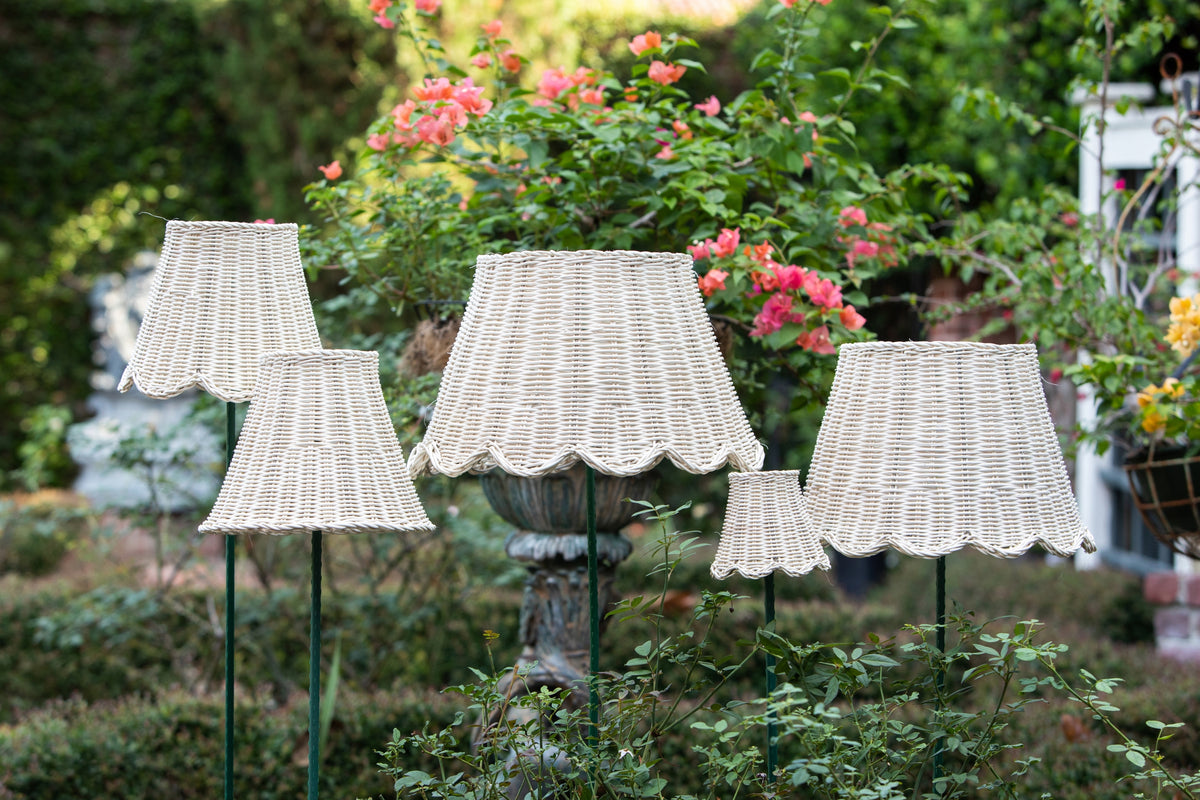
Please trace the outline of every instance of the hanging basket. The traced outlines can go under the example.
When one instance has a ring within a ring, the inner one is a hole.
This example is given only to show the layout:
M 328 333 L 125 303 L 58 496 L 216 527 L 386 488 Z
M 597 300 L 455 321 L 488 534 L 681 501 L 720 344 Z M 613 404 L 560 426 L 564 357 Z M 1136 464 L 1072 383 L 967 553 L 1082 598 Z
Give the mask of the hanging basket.
M 1124 468 L 1128 477 L 1135 503 L 1146 525 L 1157 538 L 1175 552 L 1200 560 L 1200 449 L 1193 445 L 1153 445 L 1127 455 Z

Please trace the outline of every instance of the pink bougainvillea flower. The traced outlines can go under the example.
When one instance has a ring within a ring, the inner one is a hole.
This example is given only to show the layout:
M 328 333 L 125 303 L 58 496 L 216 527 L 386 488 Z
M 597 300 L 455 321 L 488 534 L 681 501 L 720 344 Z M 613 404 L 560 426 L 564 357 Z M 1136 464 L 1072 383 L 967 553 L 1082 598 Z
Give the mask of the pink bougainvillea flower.
M 382 151 L 386 149 L 391 141 L 391 136 L 387 133 L 370 134 L 367 138 L 367 146 L 376 151 Z
M 719 113 L 721 109 L 721 104 L 715 95 L 709 97 L 707 101 L 693 105 L 695 109 L 702 111 L 709 117 L 714 116 Z
M 867 226 L 867 216 L 863 209 L 853 206 L 847 206 L 840 211 L 839 218 L 839 223 L 844 227 L 848 227 L 856 224 L 862 226 Z
M 729 229 L 727 228 L 721 231 L 712 247 L 713 255 L 719 257 L 727 257 L 735 254 L 739 245 L 740 235 L 740 228 Z
M 654 60 L 649 67 L 648 77 L 652 80 L 665 86 L 676 82 L 685 74 L 687 67 L 680 65 L 669 64 L 659 60 Z
M 373 21 L 382 28 L 391 30 L 395 28 L 395 22 L 384 14 L 381 13 L 373 17 Z
M 422 13 L 431 15 L 436 13 L 440 7 L 442 0 L 414 0 L 414 6 L 417 11 Z
M 711 240 L 706 240 L 703 242 L 697 242 L 687 247 L 694 260 L 700 260 L 711 257 L 711 253 L 710 249 L 712 244 Z
M 853 305 L 845 305 L 839 312 L 839 318 L 843 326 L 852 331 L 860 329 L 864 326 L 866 321 L 864 317 L 856 311 Z
M 690 140 L 693 138 L 693 134 L 687 124 L 682 120 L 677 119 L 672 122 L 672 127 L 677 135 L 684 140 Z
M 804 287 L 808 275 L 807 271 L 800 267 L 793 265 L 784 266 L 776 265 L 770 269 L 777 279 L 779 288 L 784 291 L 800 290 Z
M 327 180 L 335 180 L 341 177 L 343 171 L 339 160 L 333 160 L 330 164 L 317 167 L 324 175 Z
M 545 70 L 537 87 L 537 92 L 545 98 L 551 100 L 557 99 L 561 93 L 572 86 L 571 78 L 561 67 L 559 68 Z
M 726 287 L 724 281 L 729 276 L 729 272 L 717 269 L 711 269 L 702 277 L 698 277 L 698 284 L 700 289 L 705 296 L 711 296 L 715 291 L 724 290 Z
M 823 355 L 834 355 L 837 351 L 832 344 L 829 331 L 827 326 L 822 325 L 804 333 L 797 338 L 796 343 L 803 348 L 812 352 Z
M 485 87 L 475 85 L 471 78 L 465 78 L 453 88 L 451 99 L 465 111 L 476 116 L 484 116 L 492 107 L 492 101 L 482 96 Z
M 500 54 L 500 61 L 501 65 L 506 71 L 514 73 L 518 72 L 521 68 L 521 61 L 519 56 L 516 51 L 510 48 Z
M 495 19 L 487 23 L 482 24 L 481 27 L 488 39 L 496 39 L 501 33 L 504 25 L 500 19 Z
M 266 219 L 256 219 L 254 224 L 275 224 L 275 218 L 268 218 Z
M 661 35 L 654 31 L 647 31 L 646 33 L 635 36 L 629 45 L 629 48 L 635 56 L 639 56 L 648 50 L 655 49 L 661 47 L 662 41 Z
M 755 336 L 765 336 L 780 330 L 785 322 L 792 321 L 796 318 L 791 311 L 794 297 L 781 293 L 771 295 L 766 301 L 762 309 L 754 318 L 754 326 L 748 335 Z
M 1113 186 L 1114 191 L 1124 191 L 1126 188 L 1126 180 L 1123 178 L 1119 178 L 1114 181 Z
M 422 142 L 439 146 L 446 146 L 455 140 L 454 122 L 447 116 L 436 116 L 428 115 L 421 118 L 416 125 L 417 134 Z
M 674 158 L 675 154 L 670 145 L 664 145 L 660 151 L 656 153 L 655 158 L 663 160 L 669 160 Z
M 485 69 L 491 66 L 492 60 L 491 55 L 485 52 L 481 52 L 472 57 L 470 63 L 477 68 Z
M 395 106 L 391 112 L 395 126 L 402 131 L 408 131 L 412 130 L 411 115 L 416 108 L 416 104 L 412 99 L 408 99 L 402 104 Z
M 841 308 L 843 302 L 841 289 L 828 279 L 810 280 L 805 281 L 805 289 L 814 304 L 827 309 Z
M 1074 212 L 1065 212 L 1061 215 L 1060 219 L 1065 226 L 1070 227 L 1074 227 L 1078 225 L 1079 219 L 1078 214 Z

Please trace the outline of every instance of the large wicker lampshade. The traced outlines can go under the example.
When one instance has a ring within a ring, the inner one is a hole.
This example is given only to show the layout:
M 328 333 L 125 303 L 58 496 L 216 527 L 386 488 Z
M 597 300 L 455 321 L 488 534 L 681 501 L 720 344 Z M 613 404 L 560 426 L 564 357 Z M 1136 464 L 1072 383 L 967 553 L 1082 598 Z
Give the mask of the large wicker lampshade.
M 321 348 L 301 265 L 297 225 L 173 220 L 167 223 L 165 241 L 132 357 L 118 387 L 122 393 L 134 385 L 148 397 L 167 398 L 196 386 L 225 401 L 243 402 L 252 398 L 260 354 L 275 351 Z
M 847 556 L 866 556 L 891 547 L 913 557 L 935 558 L 967 546 L 997 557 L 1017 557 L 1036 544 L 1059 556 L 1096 548 L 1092 536 L 1081 523 L 1060 447 L 1043 394 L 1035 346 L 960 342 L 869 342 L 843 345 L 804 492 L 812 525 L 823 540 Z
M 497 467 L 510 474 L 531 477 L 558 471 L 581 460 L 603 475 L 630 475 L 648 471 L 665 457 L 685 472 L 706 473 L 730 464 L 745 471 L 761 468 L 763 453 L 735 393 L 698 290 L 691 257 L 685 254 L 585 251 L 536 251 L 479 256 L 469 302 L 443 378 L 430 426 L 408 459 L 410 471 L 455 475 Z

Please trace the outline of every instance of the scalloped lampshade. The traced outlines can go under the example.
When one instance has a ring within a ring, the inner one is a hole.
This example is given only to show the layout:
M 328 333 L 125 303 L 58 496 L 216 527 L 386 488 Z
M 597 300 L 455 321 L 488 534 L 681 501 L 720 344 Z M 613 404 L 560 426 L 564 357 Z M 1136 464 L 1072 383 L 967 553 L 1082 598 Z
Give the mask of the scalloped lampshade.
M 205 533 L 229 534 L 250 533 L 284 534 L 317 531 L 329 533 L 433 530 L 405 468 L 403 455 L 384 402 L 378 378 L 378 353 L 346 350 L 317 350 L 263 355 L 257 394 L 251 403 L 233 459 L 214 508 L 199 530 Z
M 1080 519 L 1060 447 L 1042 390 L 1036 350 L 1032 344 L 1002 345 L 965 342 L 870 342 L 843 345 L 805 488 L 807 511 L 818 536 L 846 556 L 866 556 L 891 547 L 913 557 L 935 558 L 968 546 L 997 557 L 1016 557 L 1036 544 L 1061 557 L 1096 545 Z
M 133 354 L 118 387 L 122 393 L 135 385 L 146 397 L 169 398 L 195 386 L 227 402 L 243 402 L 252 398 L 260 355 L 267 352 L 319 349 L 321 345 L 301 266 L 297 225 L 168 220 L 160 262 L 155 272 L 146 313 L 139 330 Z
M 724 524 L 710 573 L 716 578 L 725 579 L 735 572 L 747 578 L 759 579 L 780 570 L 796 578 L 817 569 L 829 570 L 831 565 L 818 537 L 808 521 L 797 470 L 729 473 L 729 494 Z
M 446 368 L 430 426 L 409 457 L 410 474 L 483 472 L 496 467 L 512 475 L 534 477 L 564 469 L 581 460 L 605 475 L 631 475 L 647 471 L 665 458 L 689 473 L 706 473 L 730 464 L 745 471 L 760 468 L 764 452 L 749 425 L 723 361 L 697 285 L 690 255 L 620 251 L 536 251 L 478 256 L 471 295 Z

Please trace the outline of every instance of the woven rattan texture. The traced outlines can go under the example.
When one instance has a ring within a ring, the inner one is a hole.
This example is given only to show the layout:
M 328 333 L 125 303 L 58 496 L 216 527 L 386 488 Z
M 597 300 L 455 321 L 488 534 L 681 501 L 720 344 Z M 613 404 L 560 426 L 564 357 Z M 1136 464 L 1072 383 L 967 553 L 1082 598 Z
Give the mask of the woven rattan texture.
M 892 547 L 910 556 L 933 558 L 969 546 L 997 557 L 1016 557 L 1037 543 L 1061 557 L 1096 545 L 1080 521 L 1060 448 L 1045 400 L 1034 346 L 951 342 L 873 342 L 843 345 L 805 489 L 808 512 L 822 540 L 849 556 L 864 556 Z
M 118 387 L 122 393 L 134 385 L 145 395 L 155 398 L 168 398 L 196 386 L 225 401 L 241 402 L 251 399 L 262 353 L 316 349 L 321 347 L 300 261 L 296 224 L 168 221 L 162 254 L 153 281 L 147 309 L 138 334 L 133 355 Z
M 817 568 L 828 570 L 831 565 L 816 533 L 808 522 L 797 471 L 765 471 L 729 474 L 729 495 L 723 529 L 711 569 L 712 576 L 723 580 L 735 572 L 749 578 L 761 578 L 779 570 L 797 578 Z
M 316 530 L 332 533 L 433 530 L 412 485 L 380 388 L 377 353 L 339 350 L 270 354 L 262 357 L 259 393 L 251 403 L 227 476 L 212 512 L 199 529 L 206 533 L 298 533 Z
M 469 302 L 443 378 L 430 427 L 408 460 L 412 475 L 427 471 L 453 475 L 498 467 L 513 475 L 536 476 L 560 470 L 582 459 L 603 474 L 630 475 L 648 470 L 665 457 L 688 473 L 707 473 L 730 463 L 742 470 L 758 470 L 764 456 L 736 395 L 708 319 L 689 255 L 616 251 L 534 252 L 479 256 Z

